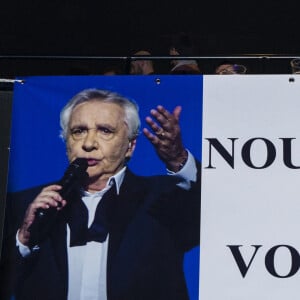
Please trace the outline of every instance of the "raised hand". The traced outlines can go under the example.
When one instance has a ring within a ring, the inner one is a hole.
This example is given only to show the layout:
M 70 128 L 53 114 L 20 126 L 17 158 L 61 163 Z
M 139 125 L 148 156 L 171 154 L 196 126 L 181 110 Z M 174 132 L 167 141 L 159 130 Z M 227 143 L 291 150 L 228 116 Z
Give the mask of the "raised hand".
M 157 153 L 160 158 L 165 164 L 168 169 L 175 172 L 179 171 L 185 163 L 188 155 L 186 150 L 183 145 L 181 135 L 181 131 L 179 123 L 180 114 L 182 110 L 181 106 L 176 106 L 172 113 L 171 113 L 162 106 L 158 105 L 156 109 L 153 109 L 150 111 L 151 117 L 147 115 L 146 120 L 147 124 L 149 125 L 152 131 L 151 131 L 146 128 L 143 129 L 143 132 L 148 139 L 152 144 L 154 146 Z

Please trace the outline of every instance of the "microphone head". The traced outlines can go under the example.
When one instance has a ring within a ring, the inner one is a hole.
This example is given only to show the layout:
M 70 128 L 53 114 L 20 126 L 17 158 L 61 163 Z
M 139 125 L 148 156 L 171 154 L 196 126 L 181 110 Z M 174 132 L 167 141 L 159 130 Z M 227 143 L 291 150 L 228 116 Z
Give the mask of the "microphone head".
M 63 177 L 58 184 L 62 185 L 62 189 L 60 192 L 61 196 L 66 197 L 67 197 L 73 188 L 79 185 L 85 181 L 88 177 L 88 173 L 86 171 L 88 167 L 88 163 L 86 159 L 82 158 L 76 158 L 69 166 L 65 172 Z
M 88 167 L 88 164 L 87 159 L 83 158 L 77 158 L 70 164 L 69 168 L 71 168 L 75 170 L 86 171 Z

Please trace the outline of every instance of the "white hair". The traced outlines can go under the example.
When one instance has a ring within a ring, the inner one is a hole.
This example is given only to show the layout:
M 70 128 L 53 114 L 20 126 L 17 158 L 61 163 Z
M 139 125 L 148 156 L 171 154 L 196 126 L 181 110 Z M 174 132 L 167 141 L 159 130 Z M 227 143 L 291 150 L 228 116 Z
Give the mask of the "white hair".
M 70 120 L 71 115 L 75 107 L 80 104 L 86 102 L 92 101 L 96 101 L 108 103 L 114 103 L 123 108 L 125 116 L 125 120 L 124 120 L 128 127 L 128 135 L 129 141 L 137 137 L 139 133 L 140 125 L 140 120 L 138 112 L 138 105 L 133 101 L 126 98 L 122 96 L 117 93 L 109 91 L 96 89 L 85 89 L 77 94 L 71 99 L 69 101 L 61 111 L 60 116 L 60 122 L 61 130 L 60 135 L 65 141 L 68 133 L 68 128 Z

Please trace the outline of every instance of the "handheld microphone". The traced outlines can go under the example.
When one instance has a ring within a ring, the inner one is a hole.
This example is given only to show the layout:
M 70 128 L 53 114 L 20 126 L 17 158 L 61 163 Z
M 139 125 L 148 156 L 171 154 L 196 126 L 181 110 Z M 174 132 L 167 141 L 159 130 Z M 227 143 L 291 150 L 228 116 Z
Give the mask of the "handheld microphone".
M 69 165 L 60 181 L 56 184 L 62 185 L 62 189 L 58 191 L 62 198 L 68 202 L 72 200 L 69 197 L 74 188 L 81 184 L 88 176 L 86 171 L 88 167 L 88 163 L 86 159 L 82 158 L 77 158 Z M 53 224 L 55 220 L 57 213 L 59 212 L 56 207 L 51 207 L 47 209 L 38 209 L 35 214 L 35 218 L 33 222 L 29 227 L 30 235 L 30 245 L 34 246 L 48 233 L 50 228 Z

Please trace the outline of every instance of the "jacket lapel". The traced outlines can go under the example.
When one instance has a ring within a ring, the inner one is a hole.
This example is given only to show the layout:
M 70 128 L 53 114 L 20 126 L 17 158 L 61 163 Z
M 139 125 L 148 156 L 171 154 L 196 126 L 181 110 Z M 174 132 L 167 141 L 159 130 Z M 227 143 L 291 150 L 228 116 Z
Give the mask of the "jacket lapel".
M 123 238 L 125 232 L 127 227 L 135 215 L 140 205 L 144 198 L 145 192 L 145 188 L 142 180 L 141 182 L 140 177 L 136 176 L 128 170 L 127 170 L 117 198 L 116 205 L 109 232 L 109 246 L 108 250 L 107 271 L 107 276 L 108 286 L 114 258 L 117 253 Z

